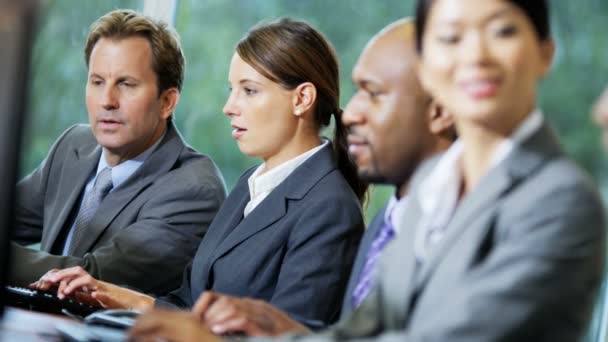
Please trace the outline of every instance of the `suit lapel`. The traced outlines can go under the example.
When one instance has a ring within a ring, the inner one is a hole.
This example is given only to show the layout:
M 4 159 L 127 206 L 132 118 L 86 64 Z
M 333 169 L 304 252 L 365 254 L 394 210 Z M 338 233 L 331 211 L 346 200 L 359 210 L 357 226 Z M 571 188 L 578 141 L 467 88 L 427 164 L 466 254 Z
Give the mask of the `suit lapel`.
M 416 278 L 416 288 L 421 289 L 428 280 L 442 259 L 448 254 L 450 249 L 463 234 L 464 229 L 488 229 L 490 225 L 484 224 L 478 225 L 476 220 L 488 219 L 488 215 L 479 215 L 485 213 L 493 206 L 520 181 L 542 166 L 547 160 L 556 156 L 561 153 L 556 140 L 549 126 L 545 122 L 538 131 L 520 145 L 516 146 L 509 156 L 487 174 L 482 179 L 473 191 L 462 200 L 447 228 L 446 234 L 438 245 L 434 246 L 426 261 L 421 266 Z
M 49 215 L 53 215 L 48 222 L 54 223 L 48 231 L 48 235 L 41 240 L 41 250 L 46 251 L 50 251 L 61 231 L 66 227 L 67 221 L 75 207 L 80 196 L 94 170 L 98 163 L 101 153 L 101 148 L 95 143 L 74 148 L 71 154 L 67 157 L 65 162 L 66 168 L 65 174 L 61 177 L 61 183 L 58 188 L 61 189 L 69 189 L 58 201 L 55 205 L 59 210 L 52 211 Z
M 421 214 L 421 210 L 417 202 L 409 200 L 402 226 L 395 240 L 391 242 L 384 253 L 381 257 L 381 267 L 378 273 L 381 275 L 379 279 L 382 296 L 386 299 L 386 305 L 391 306 L 384 311 L 386 314 L 387 326 L 403 326 L 403 320 L 406 316 L 407 309 L 409 305 L 411 290 L 416 269 L 416 259 L 414 249 L 415 234 L 417 221 Z
M 301 165 L 269 194 L 258 206 L 231 231 L 227 235 L 214 251 L 212 256 L 213 260 L 209 264 L 209 271 L 216 261 L 236 246 L 249 238 L 253 235 L 267 228 L 287 214 L 287 200 L 292 199 L 297 200 L 302 198 L 324 175 L 335 169 L 335 165 L 333 161 L 331 142 L 329 144 L 313 155 Z M 236 215 L 242 215 L 245 206 L 249 199 L 245 203 Z
M 91 220 L 87 233 L 87 239 L 82 241 L 74 250 L 74 256 L 81 256 L 91 249 L 99 237 L 107 228 L 117 215 L 136 197 L 153 183 L 156 179 L 169 171 L 175 164 L 180 155 L 184 145 L 183 141 L 171 124 L 169 124 L 164 138 L 157 148 L 131 176 L 106 196 L 100 205 L 96 213 Z
M 488 207 L 494 206 L 501 196 L 511 188 L 513 180 L 505 168 L 500 167 L 493 170 L 483 178 L 474 191 L 465 197 L 459 205 L 447 228 L 445 235 L 439 244 L 434 246 L 427 258 L 421 265 L 416 277 L 416 288 L 421 288 L 423 284 L 430 276 L 444 256 L 448 254 L 450 249 L 463 234 L 463 230 L 475 225 L 475 220 L 479 218 L 479 213 L 485 212 Z

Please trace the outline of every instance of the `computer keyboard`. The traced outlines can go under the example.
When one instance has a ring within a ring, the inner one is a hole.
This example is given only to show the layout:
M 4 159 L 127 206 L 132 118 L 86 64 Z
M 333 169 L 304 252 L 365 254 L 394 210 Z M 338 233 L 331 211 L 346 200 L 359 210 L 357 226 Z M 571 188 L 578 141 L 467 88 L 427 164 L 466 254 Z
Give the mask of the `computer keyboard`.
M 61 322 L 55 326 L 56 329 L 63 338 L 61 341 L 88 342 L 96 342 L 100 341 L 107 342 L 124 342 L 128 340 L 127 333 L 125 330 L 99 326 L 90 326 L 75 322 Z
M 25 288 L 10 286 L 5 286 L 5 296 L 6 304 L 13 306 L 20 307 L 36 311 L 59 314 L 66 314 L 64 310 L 67 310 L 69 314 L 84 317 L 92 313 L 104 309 L 100 307 L 97 307 L 82 303 L 70 298 L 59 299 L 54 291 L 38 291 Z

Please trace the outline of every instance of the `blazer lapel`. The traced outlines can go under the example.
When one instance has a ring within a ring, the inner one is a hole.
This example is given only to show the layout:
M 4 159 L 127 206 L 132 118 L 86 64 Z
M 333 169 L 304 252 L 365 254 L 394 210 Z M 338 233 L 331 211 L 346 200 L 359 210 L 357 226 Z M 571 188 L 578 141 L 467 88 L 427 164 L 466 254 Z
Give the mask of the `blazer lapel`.
M 465 197 L 460 204 L 447 228 L 446 234 L 438 245 L 434 246 L 426 261 L 423 262 L 416 278 L 416 288 L 421 289 L 429 278 L 440 262 L 448 253 L 450 249 L 462 235 L 462 230 L 477 227 L 475 223 L 480 217 L 480 213 L 484 213 L 493 206 L 520 181 L 544 164 L 547 160 L 556 156 L 561 153 L 556 140 L 549 126 L 545 122 L 538 131 L 520 145 L 516 146 L 509 156 L 493 169 L 480 181 L 475 190 Z M 479 229 L 488 229 L 490 225 L 482 224 Z M 482 216 L 481 219 L 486 218 L 489 216 Z
M 69 189 L 62 198 L 58 199 L 58 203 L 54 204 L 61 210 L 50 211 L 50 215 L 53 215 L 48 222 L 53 222 L 48 231 L 48 235 L 44 236 L 41 242 L 41 250 L 49 252 L 51 250 L 60 232 L 65 228 L 67 221 L 90 177 L 98 163 L 101 153 L 101 147 L 95 144 L 88 144 L 74 149 L 72 154 L 68 156 L 65 164 L 70 166 L 65 168 L 65 174 L 60 177 L 61 181 L 60 189 Z
M 87 239 L 81 241 L 81 244 L 74 249 L 74 256 L 82 256 L 94 245 L 96 241 L 118 214 L 137 196 L 153 183 L 155 179 L 165 174 L 172 168 L 185 146 L 179 135 L 170 123 L 164 138 L 157 148 L 131 176 L 106 196 L 100 205 L 96 213 L 91 220 L 87 234 Z
M 234 247 L 258 232 L 268 227 L 285 215 L 286 211 L 286 200 L 285 193 L 277 188 L 245 218 L 232 230 L 213 253 L 214 261 L 230 251 Z M 240 211 L 241 217 L 244 211 Z
M 326 174 L 335 168 L 332 155 L 331 142 L 329 144 L 313 155 L 301 165 L 278 186 L 245 218 L 234 228 L 218 246 L 213 253 L 213 259 L 209 264 L 209 269 L 212 269 L 214 263 L 233 248 L 253 235 L 265 229 L 283 217 L 287 212 L 287 203 L 288 199 L 300 199 Z M 242 210 L 237 214 L 242 216 Z

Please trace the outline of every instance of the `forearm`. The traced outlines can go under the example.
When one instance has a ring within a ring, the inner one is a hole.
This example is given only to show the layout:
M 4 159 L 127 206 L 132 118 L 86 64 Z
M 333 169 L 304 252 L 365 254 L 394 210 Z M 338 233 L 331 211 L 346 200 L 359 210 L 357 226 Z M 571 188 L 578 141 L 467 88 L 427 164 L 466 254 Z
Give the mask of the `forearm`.
M 155 298 L 146 294 L 103 281 L 96 281 L 96 288 L 90 290 L 98 292 L 93 297 L 99 299 L 104 299 L 103 302 L 111 308 L 131 309 L 132 310 L 147 311 L 154 308 Z

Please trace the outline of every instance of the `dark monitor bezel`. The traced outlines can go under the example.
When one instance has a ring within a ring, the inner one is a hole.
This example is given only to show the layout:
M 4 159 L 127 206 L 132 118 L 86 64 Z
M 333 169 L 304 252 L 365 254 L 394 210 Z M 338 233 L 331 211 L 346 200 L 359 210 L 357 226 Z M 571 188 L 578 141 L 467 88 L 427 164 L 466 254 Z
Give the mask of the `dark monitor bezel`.
M 29 76 L 30 58 L 38 1 L 22 0 L 18 1 L 0 0 L 0 76 L 0 130 L 0 317 L 4 307 L 4 290 L 10 266 L 10 248 L 11 230 L 14 220 L 15 187 L 19 168 L 20 150 L 23 127 L 26 117 L 26 108 L 28 100 L 28 89 L 27 84 Z

